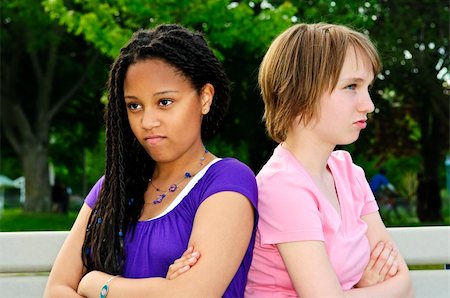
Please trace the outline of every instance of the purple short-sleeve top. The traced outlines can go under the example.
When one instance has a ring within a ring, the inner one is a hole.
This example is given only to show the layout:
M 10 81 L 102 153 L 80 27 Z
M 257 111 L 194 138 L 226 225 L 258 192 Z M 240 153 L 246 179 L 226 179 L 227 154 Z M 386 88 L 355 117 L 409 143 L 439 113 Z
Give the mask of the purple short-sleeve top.
M 250 243 L 237 272 L 225 292 L 223 297 L 243 297 L 246 284 L 248 271 L 251 263 L 255 237 L 255 230 L 258 217 L 257 210 L 257 189 L 255 177 L 250 168 L 236 159 L 230 158 L 214 160 L 194 176 L 163 213 L 151 219 L 137 222 L 134 233 L 127 232 L 125 236 L 125 263 L 122 275 L 129 278 L 160 277 L 165 277 L 169 267 L 187 248 L 196 213 L 201 204 L 209 197 L 216 193 L 226 191 L 232 191 L 242 194 L 250 201 L 254 208 L 255 222 Z M 87 205 L 93 208 L 103 185 L 104 177 L 101 177 L 91 190 L 85 200 Z

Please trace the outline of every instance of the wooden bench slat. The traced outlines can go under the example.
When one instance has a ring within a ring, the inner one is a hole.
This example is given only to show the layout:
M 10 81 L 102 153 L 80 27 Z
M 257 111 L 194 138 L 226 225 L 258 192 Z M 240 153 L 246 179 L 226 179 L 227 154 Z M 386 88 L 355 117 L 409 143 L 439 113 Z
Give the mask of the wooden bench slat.
M 446 226 L 429 226 L 425 227 L 405 227 L 387 228 L 391 236 L 392 236 L 407 264 L 412 265 L 448 264 L 450 264 L 450 247 L 449 243 L 450 239 L 450 227 Z
M 410 273 L 416 298 L 450 298 L 450 270 L 411 270 Z
M 0 233 L 0 273 L 31 272 L 49 272 L 60 249 L 68 233 L 67 231 L 57 232 L 4 232 Z
M 0 232 L 0 296 L 5 298 L 14 297 L 42 297 L 48 275 L 37 272 L 49 272 L 68 232 Z M 445 225 L 440 227 L 416 227 L 388 228 L 389 233 L 397 244 L 408 265 L 437 264 L 450 264 L 450 227 Z M 410 270 L 416 298 L 450 298 L 450 270 Z M 16 273 L 25 271 L 26 275 Z
M 36 297 L 42 298 L 45 288 L 48 276 L 0 276 L 0 296 L 4 298 L 16 298 L 21 297 L 32 298 Z

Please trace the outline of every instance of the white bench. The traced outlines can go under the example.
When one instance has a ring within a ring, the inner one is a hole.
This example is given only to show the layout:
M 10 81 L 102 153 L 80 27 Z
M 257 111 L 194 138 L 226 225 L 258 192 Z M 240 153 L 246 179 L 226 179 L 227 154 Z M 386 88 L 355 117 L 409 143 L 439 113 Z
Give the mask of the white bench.
M 1 298 L 32 297 L 42 297 L 49 272 L 60 248 L 68 232 L 1 232 L 0 237 L 0 294 Z M 420 227 L 390 228 L 388 229 L 397 244 L 408 265 L 450 264 L 450 226 Z M 410 270 L 413 284 L 417 298 L 450 298 L 450 270 Z
M 57 255 L 68 233 L 52 231 L 50 232 L 0 232 L 0 297 L 4 298 L 23 297 L 38 297 L 42 298 L 48 276 Z
M 408 265 L 432 265 L 441 264 L 443 269 L 445 269 L 443 264 L 450 265 L 450 226 L 431 226 L 427 227 L 406 227 L 388 228 L 391 235 L 398 246 L 401 253 Z M 409 270 L 412 280 L 416 298 L 450 298 L 450 270 Z

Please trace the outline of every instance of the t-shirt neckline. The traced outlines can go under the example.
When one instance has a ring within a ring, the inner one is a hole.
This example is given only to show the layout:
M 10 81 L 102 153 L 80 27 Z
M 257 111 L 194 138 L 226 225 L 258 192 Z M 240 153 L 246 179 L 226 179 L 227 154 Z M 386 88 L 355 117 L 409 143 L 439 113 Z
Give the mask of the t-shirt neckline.
M 186 196 L 194 187 L 197 183 L 206 173 L 211 166 L 222 159 L 223 158 L 215 158 L 207 165 L 189 180 L 188 184 L 186 185 L 169 205 L 166 209 L 159 214 L 151 218 L 143 220 L 139 220 L 138 222 L 147 222 L 155 220 L 162 217 L 167 214 L 174 209 L 178 205 L 179 205 Z

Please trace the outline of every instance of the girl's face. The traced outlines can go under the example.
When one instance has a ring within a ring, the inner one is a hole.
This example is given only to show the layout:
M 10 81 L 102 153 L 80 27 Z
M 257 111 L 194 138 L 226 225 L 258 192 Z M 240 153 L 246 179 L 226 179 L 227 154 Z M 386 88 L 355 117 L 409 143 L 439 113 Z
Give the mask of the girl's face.
M 348 47 L 343 66 L 341 70 L 337 84 L 332 92 L 327 92 L 321 97 L 320 101 L 319 114 L 316 121 L 310 121 L 314 129 L 322 140 L 332 145 L 332 146 L 349 144 L 357 140 L 361 130 L 366 127 L 367 115 L 374 111 L 374 105 L 371 99 L 369 92 L 374 76 L 371 63 L 367 57 L 360 51 L 352 47 Z
M 202 116 L 209 111 L 214 92 L 212 85 L 206 83 L 200 94 L 193 88 L 189 80 L 184 77 L 180 71 L 162 60 L 156 59 L 147 59 L 132 65 L 127 70 L 124 83 L 124 95 L 130 127 L 137 139 L 151 157 L 157 162 L 170 162 L 181 158 L 190 156 L 190 153 L 202 150 L 201 130 Z

